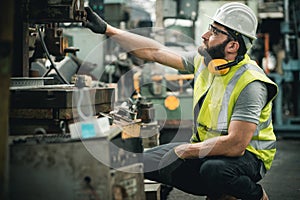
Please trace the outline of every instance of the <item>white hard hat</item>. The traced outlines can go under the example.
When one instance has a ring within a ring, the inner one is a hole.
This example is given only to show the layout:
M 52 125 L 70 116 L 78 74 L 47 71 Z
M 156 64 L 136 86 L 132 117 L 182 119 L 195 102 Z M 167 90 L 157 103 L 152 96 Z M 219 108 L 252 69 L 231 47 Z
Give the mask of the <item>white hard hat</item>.
M 256 33 L 258 22 L 255 14 L 251 8 L 250 8 L 246 5 L 242 3 L 235 2 L 231 2 L 225 4 L 218 9 L 213 17 L 208 17 L 210 18 L 216 22 L 227 27 L 244 35 L 252 39 L 256 39 Z

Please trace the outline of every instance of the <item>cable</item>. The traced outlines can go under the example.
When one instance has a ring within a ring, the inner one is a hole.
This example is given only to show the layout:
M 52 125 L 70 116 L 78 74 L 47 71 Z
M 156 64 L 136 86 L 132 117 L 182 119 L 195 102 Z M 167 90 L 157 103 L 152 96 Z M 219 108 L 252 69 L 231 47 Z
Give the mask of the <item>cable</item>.
M 38 26 L 38 33 L 41 41 L 42 47 L 46 54 L 47 59 L 49 60 L 51 64 L 50 69 L 46 72 L 47 73 L 43 75 L 43 77 L 47 76 L 51 70 L 52 69 L 54 69 L 59 77 L 63 82 L 63 83 L 68 84 L 70 84 L 59 72 L 56 67 L 50 56 L 49 52 L 47 48 L 44 40 L 41 33 L 40 26 Z

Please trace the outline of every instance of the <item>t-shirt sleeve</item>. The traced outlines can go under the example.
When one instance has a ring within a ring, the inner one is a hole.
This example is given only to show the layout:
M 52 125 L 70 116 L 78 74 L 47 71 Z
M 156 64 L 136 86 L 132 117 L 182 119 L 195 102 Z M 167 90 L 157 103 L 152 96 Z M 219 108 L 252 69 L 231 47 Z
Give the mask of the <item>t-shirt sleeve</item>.
M 193 52 L 186 52 L 182 53 L 182 61 L 187 72 L 192 73 L 194 73 L 194 58 L 197 54 L 197 52 L 195 51 L 191 51 Z
M 231 121 L 235 120 L 251 122 L 258 124 L 261 111 L 266 104 L 267 102 L 267 87 L 264 82 L 258 81 L 254 81 L 247 85 L 243 90 L 239 96 L 235 105 L 232 116 Z

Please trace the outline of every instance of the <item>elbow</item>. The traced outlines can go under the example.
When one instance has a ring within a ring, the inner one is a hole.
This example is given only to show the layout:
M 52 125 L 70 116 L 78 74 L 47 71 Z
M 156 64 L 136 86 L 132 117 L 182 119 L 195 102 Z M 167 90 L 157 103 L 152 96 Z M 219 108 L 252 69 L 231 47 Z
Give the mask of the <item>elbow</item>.
M 234 157 L 239 157 L 244 155 L 245 153 L 248 142 L 246 142 L 242 139 L 233 138 L 228 136 L 229 137 L 224 137 L 225 142 L 228 150 L 227 149 L 227 153 L 226 151 L 227 156 Z
M 240 157 L 244 155 L 245 154 L 245 150 L 240 150 L 236 152 L 235 155 L 236 157 Z
M 245 151 L 246 150 L 242 151 L 235 151 L 237 150 L 229 152 L 228 152 L 226 156 L 231 157 L 240 157 L 244 155 Z
M 229 148 L 231 149 L 227 152 L 227 156 L 232 157 L 240 157 L 244 155 L 246 150 L 245 148 L 239 145 L 234 145 L 236 146 L 232 146 L 232 148 Z

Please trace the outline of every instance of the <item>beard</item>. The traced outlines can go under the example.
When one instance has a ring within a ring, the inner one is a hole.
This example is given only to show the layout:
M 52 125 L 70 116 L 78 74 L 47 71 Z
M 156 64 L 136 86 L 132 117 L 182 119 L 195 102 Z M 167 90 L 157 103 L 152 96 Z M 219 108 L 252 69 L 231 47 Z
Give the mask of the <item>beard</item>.
M 225 46 L 231 41 L 228 37 L 224 42 L 215 46 L 209 47 L 206 46 L 208 45 L 201 45 L 198 49 L 198 53 L 204 57 L 204 61 L 206 65 L 213 59 L 224 59 L 225 57 L 225 50 L 224 52 Z

